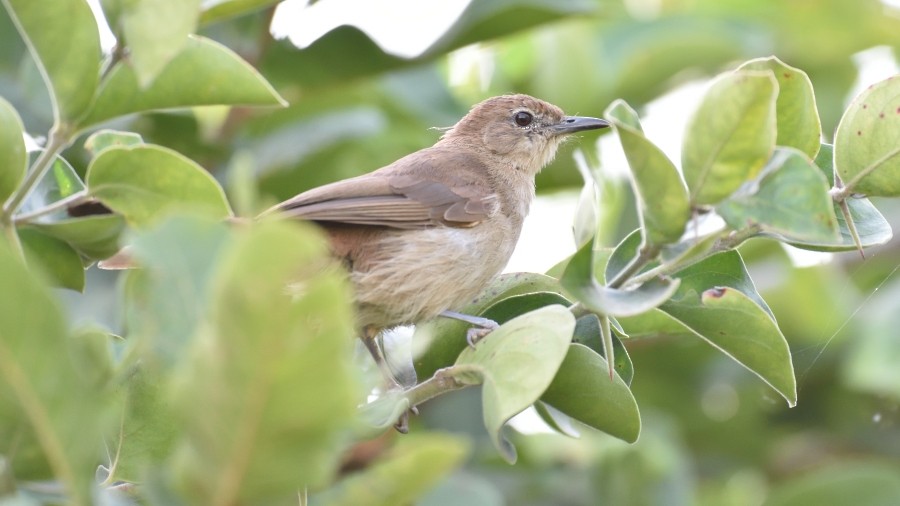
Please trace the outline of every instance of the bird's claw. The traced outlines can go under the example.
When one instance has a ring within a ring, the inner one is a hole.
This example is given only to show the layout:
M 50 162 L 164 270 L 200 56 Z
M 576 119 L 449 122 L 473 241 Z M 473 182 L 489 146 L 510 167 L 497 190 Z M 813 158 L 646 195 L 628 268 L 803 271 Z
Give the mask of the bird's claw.
M 479 323 L 479 327 L 473 327 L 468 329 L 466 335 L 466 340 L 470 348 L 474 349 L 477 343 L 493 331 L 500 327 L 494 320 L 484 319 L 484 321 Z

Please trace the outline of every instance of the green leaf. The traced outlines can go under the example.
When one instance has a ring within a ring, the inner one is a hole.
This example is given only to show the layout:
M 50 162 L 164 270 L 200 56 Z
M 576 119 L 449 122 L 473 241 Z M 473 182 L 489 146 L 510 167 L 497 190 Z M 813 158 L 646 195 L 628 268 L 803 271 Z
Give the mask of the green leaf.
M 572 342 L 586 346 L 605 359 L 605 351 L 601 333 L 600 320 L 596 315 L 590 314 L 577 319 Z M 614 370 L 626 385 L 630 385 L 634 375 L 634 367 L 626 348 L 615 334 L 612 337 Z
M 564 306 L 554 305 L 541 308 L 511 320 L 493 332 L 473 349 L 468 347 L 459 356 L 455 366 L 471 366 L 474 374 L 482 384 L 482 399 L 485 425 L 493 443 L 506 461 L 513 463 L 516 459 L 516 450 L 502 434 L 503 425 L 511 418 L 537 401 L 548 387 L 563 361 L 575 327 L 575 319 Z
M 645 242 L 649 245 L 656 246 L 677 241 L 683 233 L 691 214 L 687 190 L 676 167 L 659 148 L 644 136 L 637 114 L 625 101 L 617 100 L 606 109 L 604 116 L 610 120 L 617 133 L 631 170 L 632 185 L 639 207 L 639 214 Z
M 552 382 L 540 399 L 569 416 L 587 425 L 630 443 L 636 442 L 640 433 L 641 422 L 637 404 L 630 390 L 624 381 L 618 375 L 611 380 L 608 374 L 608 366 L 604 358 L 589 348 L 580 344 L 571 344 L 564 360 Z
M 593 273 L 592 244 L 588 243 L 576 252 L 569 262 L 560 280 L 560 284 L 577 300 L 590 310 L 600 314 L 614 316 L 630 316 L 642 313 L 658 306 L 670 298 L 678 290 L 679 280 L 656 278 L 645 283 L 636 288 L 627 290 L 609 288 L 598 283 Z
M 690 193 L 691 206 L 715 204 L 729 195 L 743 183 L 755 177 L 762 169 L 772 154 L 776 139 L 776 112 L 777 82 L 770 72 L 735 71 L 720 76 L 705 95 L 698 109 L 691 118 L 686 129 L 682 151 L 682 168 Z
M 281 106 L 287 104 L 259 73 L 228 48 L 210 40 L 197 36 L 191 36 L 184 48 L 162 71 L 148 88 L 141 89 L 135 71 L 123 61 L 115 65 L 104 81 L 89 115 L 80 124 L 81 129 L 119 116 L 145 111 L 180 108 L 206 105 L 236 105 Z
M 132 132 L 125 132 L 106 129 L 102 129 L 91 134 L 84 143 L 85 150 L 95 157 L 103 150 L 110 147 L 124 147 L 135 146 L 143 144 L 143 140 L 140 134 Z
M 141 145 L 132 147 L 107 148 L 90 163 L 86 177 L 89 193 L 115 212 L 122 214 L 128 222 L 137 226 L 144 226 L 176 210 L 188 210 L 211 218 L 222 219 L 230 215 L 230 210 L 222 189 L 212 176 L 193 161 L 174 151 L 160 146 Z
M 874 205 L 867 198 L 851 196 L 846 201 L 862 247 L 869 247 L 887 243 L 893 236 L 891 226 Z M 790 243 L 799 248 L 821 251 L 842 251 L 855 250 L 856 247 L 844 217 L 837 204 L 832 204 L 837 220 L 840 236 L 837 240 L 816 242 L 808 241 L 801 243 Z M 815 161 L 816 165 L 826 177 L 829 185 L 834 185 L 833 160 L 833 146 L 823 143 Z
M 6 200 L 16 189 L 22 181 L 26 172 L 27 157 L 24 139 L 24 129 L 21 119 L 13 106 L 0 96 L 0 169 L 0 204 Z
M 81 255 L 90 260 L 103 260 L 113 255 L 120 250 L 119 239 L 125 228 L 125 220 L 119 215 L 110 214 L 67 219 L 47 222 L 36 222 L 20 229 L 25 230 L 33 228 L 49 236 L 65 241 Z
M 290 502 L 304 485 L 314 489 L 330 481 L 339 466 L 343 448 L 356 421 L 356 407 L 364 397 L 358 374 L 352 362 L 353 326 L 352 298 L 343 274 L 330 257 L 326 243 L 311 226 L 284 221 L 260 223 L 237 233 L 213 273 L 212 301 L 208 316 L 172 386 L 184 433 L 171 466 L 178 491 L 195 504 L 249 504 Z
M 845 112 L 836 130 L 834 148 L 834 163 L 844 185 L 853 193 L 859 193 L 871 196 L 900 196 L 900 110 L 900 80 L 894 76 L 869 87 L 855 98 Z
M 820 243 L 835 242 L 839 237 L 838 227 L 832 200 L 828 193 L 829 186 L 826 179 L 806 155 L 792 148 L 779 148 L 755 182 L 742 186 L 739 190 L 717 205 L 716 212 L 735 230 L 754 225 L 760 225 L 763 234 L 784 241 Z
M 431 321 L 417 326 L 413 337 L 414 351 L 414 364 L 418 378 L 429 378 L 439 369 L 453 364 L 461 351 L 467 347 L 466 332 L 471 325 L 455 319 L 439 317 Z M 518 295 L 543 292 L 559 292 L 560 288 L 557 280 L 551 277 L 534 273 L 508 273 L 500 276 L 480 293 L 470 304 L 460 309 L 461 313 L 480 317 L 487 308 L 506 298 Z
M 85 278 L 85 271 L 79 255 L 70 245 L 63 241 L 35 229 L 21 229 L 17 231 L 25 254 L 25 259 L 29 266 L 36 266 L 39 270 L 47 275 L 52 285 L 70 289 L 80 292 L 84 290 Z
M 438 433 L 410 434 L 398 439 L 388 452 L 362 471 L 348 475 L 333 488 L 312 496 L 314 503 L 325 506 L 392 506 L 404 504 L 412 504 L 462 463 L 469 450 L 468 440 L 458 436 Z
M 280 3 L 281 0 L 211 0 L 202 2 L 203 11 L 200 13 L 199 24 L 206 25 L 252 12 Z
M 114 459 L 109 469 L 110 473 L 109 482 L 122 481 L 139 482 L 145 479 L 147 471 L 155 466 L 161 465 L 171 453 L 181 433 L 180 421 L 173 412 L 170 400 L 167 395 L 165 378 L 158 369 L 145 364 L 139 364 L 127 376 L 119 387 L 122 400 L 119 430 L 109 442 Z
M 69 163 L 61 157 L 57 156 L 54 160 L 50 169 L 38 183 L 35 188 L 25 200 L 17 215 L 19 216 L 34 212 L 81 191 L 85 188 L 81 179 Z M 65 208 L 55 213 L 39 217 L 41 222 L 50 222 L 68 218 Z
M 677 273 L 682 282 L 677 293 L 660 308 L 709 343 L 758 376 L 785 398 L 790 406 L 794 406 L 797 400 L 796 385 L 789 347 L 769 309 L 758 295 L 745 269 L 739 254 L 732 250 L 709 257 Z
M 30 0 L 2 0 L 38 65 L 51 95 L 55 121 L 73 122 L 83 115 L 89 108 L 99 81 L 101 52 L 97 24 L 87 2 L 83 0 L 52 0 L 37 2 Z
M 0 243 L 0 328 L 0 454 L 4 455 L 16 478 L 22 480 L 57 480 L 69 492 L 68 503 L 84 505 L 92 504 L 91 492 L 94 470 L 102 448 L 101 432 L 107 423 L 105 412 L 87 375 L 77 369 L 72 354 L 72 344 L 63 319 L 63 311 L 54 295 L 28 271 L 4 243 Z
M 141 351 L 142 361 L 172 365 L 185 355 L 192 338 L 208 319 L 208 309 L 215 270 L 223 252 L 230 241 L 227 228 L 223 223 L 190 217 L 175 217 L 150 230 L 140 231 L 133 241 L 131 254 L 142 269 L 130 272 L 126 285 L 126 325 L 135 335 L 137 344 L 144 347 Z
M 666 338 L 671 338 L 675 337 L 679 338 L 692 337 L 696 334 L 682 323 L 660 309 L 655 309 L 635 316 L 618 318 L 617 320 L 631 339 Z
M 871 461 L 851 461 L 831 464 L 789 481 L 774 489 L 766 500 L 768 506 L 791 506 L 805 504 L 826 504 L 834 506 L 877 505 L 890 505 L 900 502 L 900 468 L 885 462 Z
M 122 0 L 122 6 L 119 13 L 126 44 L 129 50 L 129 59 L 141 88 L 146 88 L 159 74 L 168 63 L 180 52 L 187 42 L 188 36 L 196 30 L 201 0 Z
M 821 135 L 821 125 L 812 84 L 807 74 L 799 69 L 789 66 L 774 56 L 749 61 L 740 66 L 737 70 L 763 71 L 770 70 L 778 82 L 778 96 L 776 101 L 777 145 L 795 148 L 804 153 L 810 158 L 814 158 L 819 151 Z

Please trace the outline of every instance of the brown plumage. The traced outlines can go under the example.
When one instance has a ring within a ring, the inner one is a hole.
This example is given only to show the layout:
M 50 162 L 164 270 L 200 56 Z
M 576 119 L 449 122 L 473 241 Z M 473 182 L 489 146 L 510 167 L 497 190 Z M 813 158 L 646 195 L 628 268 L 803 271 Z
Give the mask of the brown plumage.
M 509 95 L 490 98 L 473 107 L 470 112 L 444 134 L 434 146 L 417 151 L 371 173 L 322 186 L 297 195 L 267 211 L 318 222 L 330 235 L 333 252 L 347 264 L 356 295 L 358 328 L 363 337 L 371 338 L 385 328 L 425 321 L 466 304 L 503 269 L 513 251 L 534 194 L 534 176 L 552 159 L 561 140 L 570 133 L 608 126 L 602 119 L 565 116 L 558 107 L 527 95 Z

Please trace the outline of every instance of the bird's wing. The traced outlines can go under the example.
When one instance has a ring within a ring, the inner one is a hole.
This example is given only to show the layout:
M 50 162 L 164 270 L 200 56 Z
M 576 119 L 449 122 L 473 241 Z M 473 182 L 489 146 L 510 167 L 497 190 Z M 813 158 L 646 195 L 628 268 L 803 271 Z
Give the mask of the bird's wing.
M 477 184 L 476 174 L 481 171 L 481 167 L 473 167 L 472 160 L 466 160 L 468 170 L 453 171 L 441 166 L 454 160 L 423 155 L 399 165 L 395 164 L 369 174 L 333 183 L 304 192 L 276 206 L 272 209 L 288 216 L 323 222 L 384 226 L 403 229 L 416 229 L 437 226 L 470 227 L 476 225 L 491 215 L 497 207 L 497 196 L 484 184 Z

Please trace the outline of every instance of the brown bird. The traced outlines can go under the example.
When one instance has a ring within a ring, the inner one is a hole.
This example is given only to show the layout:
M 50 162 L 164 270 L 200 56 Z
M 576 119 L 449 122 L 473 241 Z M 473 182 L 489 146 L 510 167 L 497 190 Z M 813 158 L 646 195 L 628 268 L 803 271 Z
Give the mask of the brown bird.
M 333 254 L 344 262 L 355 290 L 358 329 L 362 339 L 389 381 L 399 387 L 385 363 L 376 339 L 380 332 L 400 325 L 415 324 L 440 316 L 461 319 L 476 326 L 467 335 L 470 344 L 498 326 L 488 319 L 452 312 L 473 299 L 505 267 L 513 251 L 533 198 L 535 175 L 552 160 L 563 138 L 575 132 L 608 127 L 608 123 L 600 118 L 565 116 L 560 108 L 530 96 L 518 94 L 493 97 L 474 106 L 468 114 L 446 132 L 434 146 L 417 151 L 371 173 L 308 190 L 264 212 L 317 222 L 329 235 Z

